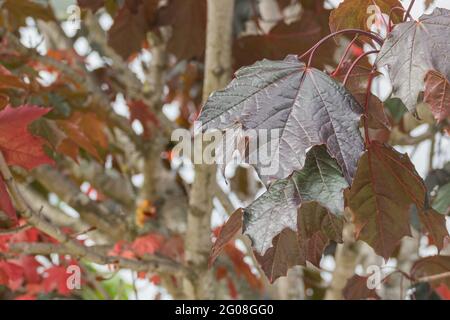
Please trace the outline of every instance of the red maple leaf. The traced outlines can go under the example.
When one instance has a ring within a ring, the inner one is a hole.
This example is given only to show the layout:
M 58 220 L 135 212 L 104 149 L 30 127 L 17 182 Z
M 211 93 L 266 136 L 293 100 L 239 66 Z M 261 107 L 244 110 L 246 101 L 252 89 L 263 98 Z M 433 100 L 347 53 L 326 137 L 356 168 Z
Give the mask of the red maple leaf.
M 443 300 L 450 300 L 450 290 L 445 284 L 441 284 L 440 286 L 435 289 L 435 290 Z
M 41 265 L 36 259 L 34 256 L 26 255 L 22 256 L 21 256 L 13 262 L 22 267 L 24 276 L 28 284 L 36 284 L 40 282 L 41 280 L 41 276 L 39 275 L 37 270 Z
M 7 164 L 20 166 L 26 169 L 30 170 L 42 164 L 52 164 L 53 160 L 48 157 L 44 152 L 42 148 L 44 141 L 42 138 L 33 136 L 28 132 L 28 125 L 33 121 L 49 112 L 49 108 L 40 108 L 36 106 L 26 105 L 15 108 L 8 106 L 0 112 L 0 150 L 5 158 Z M 17 222 L 17 216 L 8 193 L 4 181 L 0 178 L 0 210 L 4 212 L 9 220 L 5 225 L 15 225 Z
M 16 108 L 8 106 L 0 112 L 0 148 L 6 160 L 7 164 L 12 165 L 17 165 L 29 170 L 43 164 L 54 164 L 53 160 L 48 157 L 44 152 L 42 147 L 45 142 L 42 138 L 31 135 L 28 130 L 28 125 L 35 120 L 50 112 L 50 108 L 42 108 L 31 105 L 24 105 Z
M 43 287 L 44 291 L 48 293 L 53 291 L 57 291 L 60 294 L 65 296 L 70 295 L 71 291 L 67 284 L 68 277 L 71 275 L 67 271 L 66 266 L 53 266 L 45 271 L 46 276 L 43 281 Z
M 161 246 L 162 243 L 164 239 L 162 235 L 156 234 L 150 234 L 145 236 L 137 238 L 132 244 L 131 247 L 134 252 L 139 256 L 142 256 L 146 254 L 152 254 L 156 252 Z
M 0 261 L 0 285 L 4 285 L 8 287 L 14 291 L 21 287 L 23 280 L 23 268 L 16 264 L 6 261 Z

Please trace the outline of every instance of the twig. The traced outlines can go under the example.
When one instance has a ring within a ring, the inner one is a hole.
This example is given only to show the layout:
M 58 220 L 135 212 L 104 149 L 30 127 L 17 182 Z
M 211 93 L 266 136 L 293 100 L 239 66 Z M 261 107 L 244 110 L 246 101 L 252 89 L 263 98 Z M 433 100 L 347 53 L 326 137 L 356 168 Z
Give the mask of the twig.
M 412 0 L 407 10 L 406 11 L 404 18 L 403 22 L 404 21 L 406 21 L 408 17 L 411 17 L 412 18 L 410 14 L 411 11 L 415 2 L 415 0 Z
M 358 57 L 355 60 L 352 64 L 347 72 L 343 81 L 343 85 L 345 86 L 353 70 L 359 62 L 361 60 L 365 57 L 371 54 L 375 54 L 379 52 L 379 50 L 371 50 L 373 51 L 369 51 L 362 54 Z
M 9 235 L 21 232 L 22 231 L 24 231 L 32 227 L 32 226 L 28 224 L 24 224 L 24 225 L 14 228 L 5 230 L 0 230 L 0 235 Z
M 72 239 L 60 229 L 49 223 L 37 213 L 32 210 L 21 195 L 8 167 L 2 152 L 0 150 L 0 171 L 5 181 L 16 208 L 20 215 L 26 219 L 28 223 L 60 242 L 60 245 L 64 248 L 64 252 L 75 257 L 84 258 L 98 264 L 107 265 L 113 264 L 119 267 L 139 271 L 143 271 L 166 272 L 170 271 L 176 273 L 187 273 L 190 277 L 190 272 L 182 265 L 172 260 L 160 257 L 152 257 L 144 261 L 133 260 L 120 257 L 112 257 L 101 254 L 91 249 Z
M 419 282 L 430 282 L 444 279 L 449 278 L 450 278 L 450 271 L 448 271 L 446 272 L 429 276 L 425 276 L 417 279 L 416 281 Z

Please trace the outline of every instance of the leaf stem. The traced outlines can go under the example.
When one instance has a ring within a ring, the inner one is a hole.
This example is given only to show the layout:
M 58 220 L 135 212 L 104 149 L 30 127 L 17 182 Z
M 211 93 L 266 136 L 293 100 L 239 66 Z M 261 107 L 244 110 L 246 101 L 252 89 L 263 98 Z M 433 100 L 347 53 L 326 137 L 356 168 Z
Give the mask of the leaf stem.
M 388 30 L 388 32 L 390 32 L 392 31 L 394 26 L 392 25 L 393 23 L 393 16 L 392 16 L 395 11 L 401 11 L 405 14 L 406 14 L 406 10 L 403 7 L 398 6 L 391 8 L 391 9 L 389 13 Z M 411 15 L 409 14 L 408 13 L 408 17 L 412 19 L 413 19 Z
M 366 56 L 371 55 L 369 54 L 374 54 L 379 52 L 379 50 L 373 50 L 364 53 L 357 57 L 348 70 L 343 81 L 343 85 L 345 86 L 351 74 L 351 73 L 361 59 L 362 59 Z
M 299 57 L 300 60 L 305 57 L 309 55 L 308 66 L 310 65 L 315 52 L 317 49 L 319 47 L 325 42 L 329 39 L 338 35 L 343 34 L 352 33 L 360 35 L 364 35 L 368 37 L 374 41 L 381 46 L 383 44 L 384 40 L 378 35 L 372 32 L 366 31 L 359 29 L 344 29 L 332 33 L 329 35 L 323 38 L 312 47 L 306 52 Z
M 372 81 L 375 73 L 376 65 L 374 64 L 369 75 L 369 77 L 366 92 L 364 108 L 364 125 L 365 143 L 368 147 L 371 143 L 369 135 L 368 121 L 369 117 L 368 108 L 369 110 L 370 94 Z M 345 86 L 352 72 L 360 60 L 367 56 L 371 54 L 378 53 L 380 50 L 373 50 L 364 53 L 357 57 L 348 70 L 343 81 L 343 85 Z
M 365 99 L 364 110 L 364 126 L 365 142 L 367 147 L 370 146 L 371 142 L 369 134 L 369 106 L 371 91 L 371 87 L 375 72 L 375 64 L 369 75 L 369 76 Z
M 338 65 L 334 71 L 333 71 L 332 75 L 335 75 L 339 71 L 342 66 L 342 65 L 350 50 L 353 45 L 357 40 L 359 36 L 359 34 L 356 34 L 352 41 L 349 43 L 343 55 L 340 60 Z

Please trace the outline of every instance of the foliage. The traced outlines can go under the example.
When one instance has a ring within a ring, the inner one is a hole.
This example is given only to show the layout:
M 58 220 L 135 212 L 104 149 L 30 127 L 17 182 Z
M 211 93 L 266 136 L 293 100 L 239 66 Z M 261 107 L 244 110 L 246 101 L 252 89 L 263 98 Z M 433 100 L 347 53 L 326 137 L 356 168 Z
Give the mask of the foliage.
M 208 0 L 77 0 L 82 10 L 80 26 L 70 37 L 62 26 L 66 24 L 52 6 L 29 0 L 6 0 L 1 3 L 0 34 L 0 299 L 128 299 L 136 292 L 139 279 L 156 287 L 154 298 L 187 298 L 186 283 L 200 274 L 211 274 L 215 298 L 263 298 L 293 266 L 302 265 L 303 298 L 322 300 L 333 287 L 321 274 L 325 256 L 334 256 L 337 263 L 340 252 L 349 246 L 356 250 L 364 242 L 386 261 L 396 257 L 396 270 L 382 278 L 382 286 L 399 275 L 409 281 L 410 290 L 400 294 L 418 299 L 449 299 L 449 238 L 445 220 L 450 212 L 450 169 L 436 158 L 448 159 L 448 150 L 437 150 L 450 132 L 450 78 L 449 43 L 450 11 L 439 7 L 415 20 L 409 15 L 414 4 L 404 9 L 398 0 L 345 0 L 333 10 L 323 1 L 298 0 L 273 2 L 278 14 L 264 8 L 265 1 L 235 0 L 231 50 L 230 70 L 212 69 L 217 78 L 235 71 L 229 85 L 211 94 L 203 104 L 204 71 L 207 65 Z M 196 240 L 186 237 L 197 209 L 192 207 L 195 190 L 188 177 L 190 159 L 175 157 L 170 135 L 175 128 L 192 129 L 195 120 L 201 121 L 201 130 L 239 130 L 239 150 L 245 159 L 249 155 L 247 131 L 276 130 L 281 134 L 271 140 L 280 154 L 253 164 L 256 174 L 246 166 L 237 167 L 226 192 L 213 174 L 208 196 L 219 202 L 214 211 L 231 214 L 226 223 L 214 228 L 198 228 Z M 341 296 L 348 299 L 384 299 L 383 294 L 366 286 L 371 274 L 354 274 L 352 267 Z M 408 236 L 437 248 L 437 254 L 406 262 L 413 268 L 401 270 L 403 240 Z M 405 145 L 417 148 L 431 141 L 429 170 L 424 180 L 416 169 L 413 156 L 399 152 Z M 204 239 L 213 251 L 198 253 L 202 268 L 195 269 L 188 263 L 194 246 Z M 69 266 L 81 271 L 81 289 L 68 288 Z M 24 33 L 31 31 L 43 36 L 42 43 L 28 43 Z M 387 92 L 386 82 L 379 93 L 375 85 L 391 80 L 393 93 Z M 132 274 L 132 282 L 122 279 L 122 269 Z M 102 22 L 105 17 L 112 17 L 112 25 L 106 29 Z M 422 136 L 414 131 L 422 126 L 428 127 Z M 267 163 L 279 169 L 266 174 Z M 355 227 L 349 238 L 346 231 L 349 226 Z M 87 43 L 88 50 L 80 49 L 80 43 Z M 236 196 L 243 208 L 235 208 Z M 249 246 L 241 234 L 251 239 Z

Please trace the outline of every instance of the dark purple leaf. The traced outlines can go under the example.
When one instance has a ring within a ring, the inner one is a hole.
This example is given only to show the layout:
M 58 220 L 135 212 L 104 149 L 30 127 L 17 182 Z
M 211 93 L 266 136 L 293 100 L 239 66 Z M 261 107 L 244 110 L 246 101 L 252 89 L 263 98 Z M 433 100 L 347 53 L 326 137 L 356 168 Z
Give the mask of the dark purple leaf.
M 447 40 L 450 33 L 450 11 L 442 8 L 436 8 L 431 15 L 422 15 L 418 22 L 412 21 L 398 24 L 388 36 L 377 58 L 376 64 L 380 67 L 387 65 L 389 68 L 389 73 L 393 86 L 393 90 L 394 96 L 400 98 L 410 111 L 414 111 L 420 92 L 424 91 L 425 87 L 424 83 L 426 74 L 431 70 L 436 70 L 448 79 L 450 76 L 450 41 Z
M 320 205 L 316 202 L 304 202 L 296 213 L 297 224 L 293 230 L 289 227 L 287 227 L 273 239 L 273 246 L 267 250 L 263 255 L 255 251 L 255 257 L 271 283 L 278 278 L 286 275 L 289 268 L 298 265 L 305 265 L 307 260 L 314 264 L 315 266 L 319 266 L 323 251 L 330 240 L 338 242 L 342 242 L 342 236 L 343 218 L 336 216 Z
M 290 177 L 274 182 L 265 193 L 244 210 L 244 233 L 252 239 L 254 249 L 262 256 L 271 247 L 274 238 L 286 228 L 296 231 L 298 226 L 297 208 L 304 202 L 315 201 L 329 210 L 332 214 L 337 215 L 343 211 L 343 191 L 348 185 L 335 161 L 328 155 L 324 146 L 318 146 L 309 151 L 303 170 L 294 172 Z M 312 235 L 308 228 L 315 228 L 315 222 L 310 227 L 311 219 L 303 226 L 308 235 Z
M 259 174 L 263 180 L 268 181 L 287 177 L 295 170 L 302 170 L 308 148 L 316 145 L 325 144 L 329 153 L 338 161 L 348 182 L 352 180 L 359 157 L 363 150 L 363 142 L 358 127 L 362 110 L 358 103 L 344 87 L 319 70 L 307 67 L 294 56 L 289 56 L 282 61 L 263 60 L 251 66 L 240 69 L 236 74 L 236 78 L 226 88 L 211 95 L 203 109 L 200 118 L 203 130 L 210 129 L 227 129 L 239 122 L 243 130 L 256 129 L 279 130 L 279 137 L 271 141 L 277 145 L 279 151 L 271 154 L 270 163 L 279 167 L 275 174 Z M 261 169 L 262 165 L 257 164 L 256 168 Z

